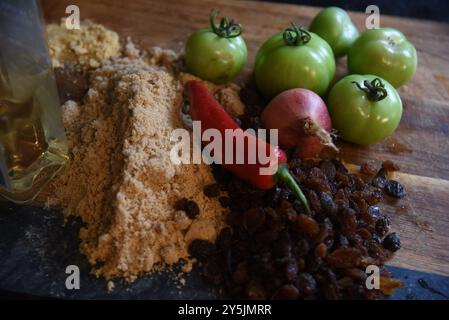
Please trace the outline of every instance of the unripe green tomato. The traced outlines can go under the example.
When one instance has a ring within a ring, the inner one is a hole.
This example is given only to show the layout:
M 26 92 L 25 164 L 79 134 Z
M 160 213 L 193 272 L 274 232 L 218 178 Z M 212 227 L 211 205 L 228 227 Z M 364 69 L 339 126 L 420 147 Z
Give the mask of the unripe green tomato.
M 284 34 L 286 31 L 278 33 L 266 41 L 259 50 L 256 57 L 254 71 L 257 86 L 260 92 L 265 96 L 269 98 L 273 97 L 283 91 L 294 88 L 303 88 L 311 90 L 319 95 L 323 95 L 327 90 L 334 76 L 336 68 L 335 59 L 332 50 L 326 41 L 314 33 L 301 29 L 301 36 L 306 41 L 299 41 L 293 44 L 288 44 L 284 38 Z
M 402 114 L 402 102 L 398 93 L 394 87 L 384 79 L 374 75 L 348 75 L 336 83 L 329 93 L 328 101 L 327 105 L 331 116 L 333 126 L 337 131 L 337 135 L 347 141 L 362 145 L 366 145 L 378 143 L 394 132 L 400 121 Z M 367 89 L 371 86 L 371 90 Z
M 234 22 L 234 26 L 240 27 L 239 33 L 235 34 L 236 27 L 231 30 L 225 30 L 230 27 L 232 23 L 228 23 L 227 27 L 221 27 L 222 22 L 218 25 L 214 24 L 215 13 L 212 13 L 211 27 L 197 30 L 188 39 L 186 44 L 184 57 L 187 71 L 200 78 L 206 80 L 219 84 L 228 82 L 234 79 L 240 73 L 247 63 L 247 48 L 244 40 L 241 34 L 241 26 Z
M 379 29 L 370 29 L 361 34 L 349 50 L 348 55 L 348 68 L 350 73 L 357 74 L 371 74 L 379 76 L 391 83 L 396 88 L 406 83 L 412 78 L 416 71 L 417 67 L 417 55 L 415 47 L 411 44 L 401 32 L 392 28 L 381 28 Z
M 358 37 L 359 33 L 356 27 L 352 22 L 351 19 L 345 10 L 337 7 L 331 7 L 321 10 L 319 13 L 313 20 L 309 30 L 317 34 L 326 41 L 331 47 L 336 57 L 341 57 L 347 54 L 349 49 Z

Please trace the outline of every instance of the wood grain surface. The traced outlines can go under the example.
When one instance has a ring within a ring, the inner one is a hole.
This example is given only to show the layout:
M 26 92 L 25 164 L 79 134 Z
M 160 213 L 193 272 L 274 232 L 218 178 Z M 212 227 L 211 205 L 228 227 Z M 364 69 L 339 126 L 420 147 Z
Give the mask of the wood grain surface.
M 404 103 L 404 114 L 398 130 L 386 141 L 370 147 L 361 147 L 340 142 L 343 159 L 355 167 L 367 160 L 381 161 L 389 159 L 400 165 L 401 170 L 396 178 L 406 186 L 408 196 L 403 200 L 390 202 L 384 207 L 392 219 L 394 230 L 400 234 L 403 246 L 392 261 L 392 265 L 440 274 L 449 275 L 449 51 L 449 25 L 435 22 L 391 17 L 381 15 L 380 26 L 398 27 L 417 48 L 419 60 L 417 73 L 412 81 L 399 90 Z M 207 15 L 212 8 L 219 9 L 221 13 L 236 19 L 244 25 L 244 35 L 249 51 L 249 62 L 245 72 L 236 82 L 243 83 L 250 75 L 256 51 L 268 37 L 286 27 L 291 20 L 308 26 L 319 8 L 248 1 L 202 0 L 169 0 L 159 1 L 139 0 L 127 1 L 97 0 L 81 1 L 71 0 L 65 1 L 43 0 L 44 14 L 48 22 L 54 22 L 66 16 L 65 9 L 68 4 L 75 4 L 79 6 L 82 19 L 90 19 L 103 24 L 124 36 L 131 36 L 143 47 L 159 46 L 177 49 L 182 48 L 185 39 L 194 29 L 207 25 Z M 361 13 L 350 13 L 360 30 L 364 30 L 365 15 Z M 338 61 L 338 76 L 346 74 L 346 60 Z

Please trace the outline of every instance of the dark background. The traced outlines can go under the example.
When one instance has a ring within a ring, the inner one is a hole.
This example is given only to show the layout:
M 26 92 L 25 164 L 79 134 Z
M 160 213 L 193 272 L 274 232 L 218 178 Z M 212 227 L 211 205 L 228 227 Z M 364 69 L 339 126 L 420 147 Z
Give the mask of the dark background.
M 272 2 L 309 5 L 314 6 L 326 7 L 329 6 L 337 6 L 348 10 L 364 12 L 368 5 L 376 5 L 380 8 L 380 13 L 390 15 L 412 17 L 422 19 L 436 20 L 438 21 L 449 22 L 449 1 L 445 0 L 362 0 L 350 0 L 340 1 L 318 0 L 268 0 Z

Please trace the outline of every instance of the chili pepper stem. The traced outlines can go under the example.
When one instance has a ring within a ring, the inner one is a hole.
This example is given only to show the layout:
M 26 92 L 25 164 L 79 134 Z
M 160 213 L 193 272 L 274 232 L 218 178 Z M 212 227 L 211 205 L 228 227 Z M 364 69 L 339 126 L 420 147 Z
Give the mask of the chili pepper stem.
M 294 177 L 292 175 L 287 166 L 283 165 L 279 166 L 275 176 L 278 181 L 281 181 L 285 183 L 293 192 L 297 198 L 301 201 L 305 208 L 307 213 L 309 214 L 311 213 L 309 205 L 307 200 Z

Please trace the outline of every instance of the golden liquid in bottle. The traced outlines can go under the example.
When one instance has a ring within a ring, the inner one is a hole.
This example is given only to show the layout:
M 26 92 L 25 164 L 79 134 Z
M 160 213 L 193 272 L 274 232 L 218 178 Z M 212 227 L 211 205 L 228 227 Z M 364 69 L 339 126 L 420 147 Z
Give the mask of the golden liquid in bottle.
M 34 99 L 32 98 L 23 103 L 16 103 L 4 100 L 0 100 L 0 112 L 1 116 L 0 121 L 0 142 L 4 149 L 5 159 L 6 165 L 10 168 L 11 172 L 18 176 L 37 160 L 45 151 L 47 147 L 44 133 L 40 125 L 38 106 L 36 106 Z
M 23 101 L 9 97 L 2 96 L 0 91 L 0 149 L 4 168 L 8 168 L 8 188 L 0 190 L 0 194 L 17 202 L 27 202 L 33 199 L 45 185 L 61 168 L 67 159 L 67 151 L 60 119 L 60 106 L 52 72 L 48 69 L 48 73 L 41 74 L 34 80 L 39 84 L 30 87 L 33 91 L 25 94 L 28 98 Z M 56 124 L 54 119 L 59 120 Z M 30 81 L 29 77 L 26 81 Z

